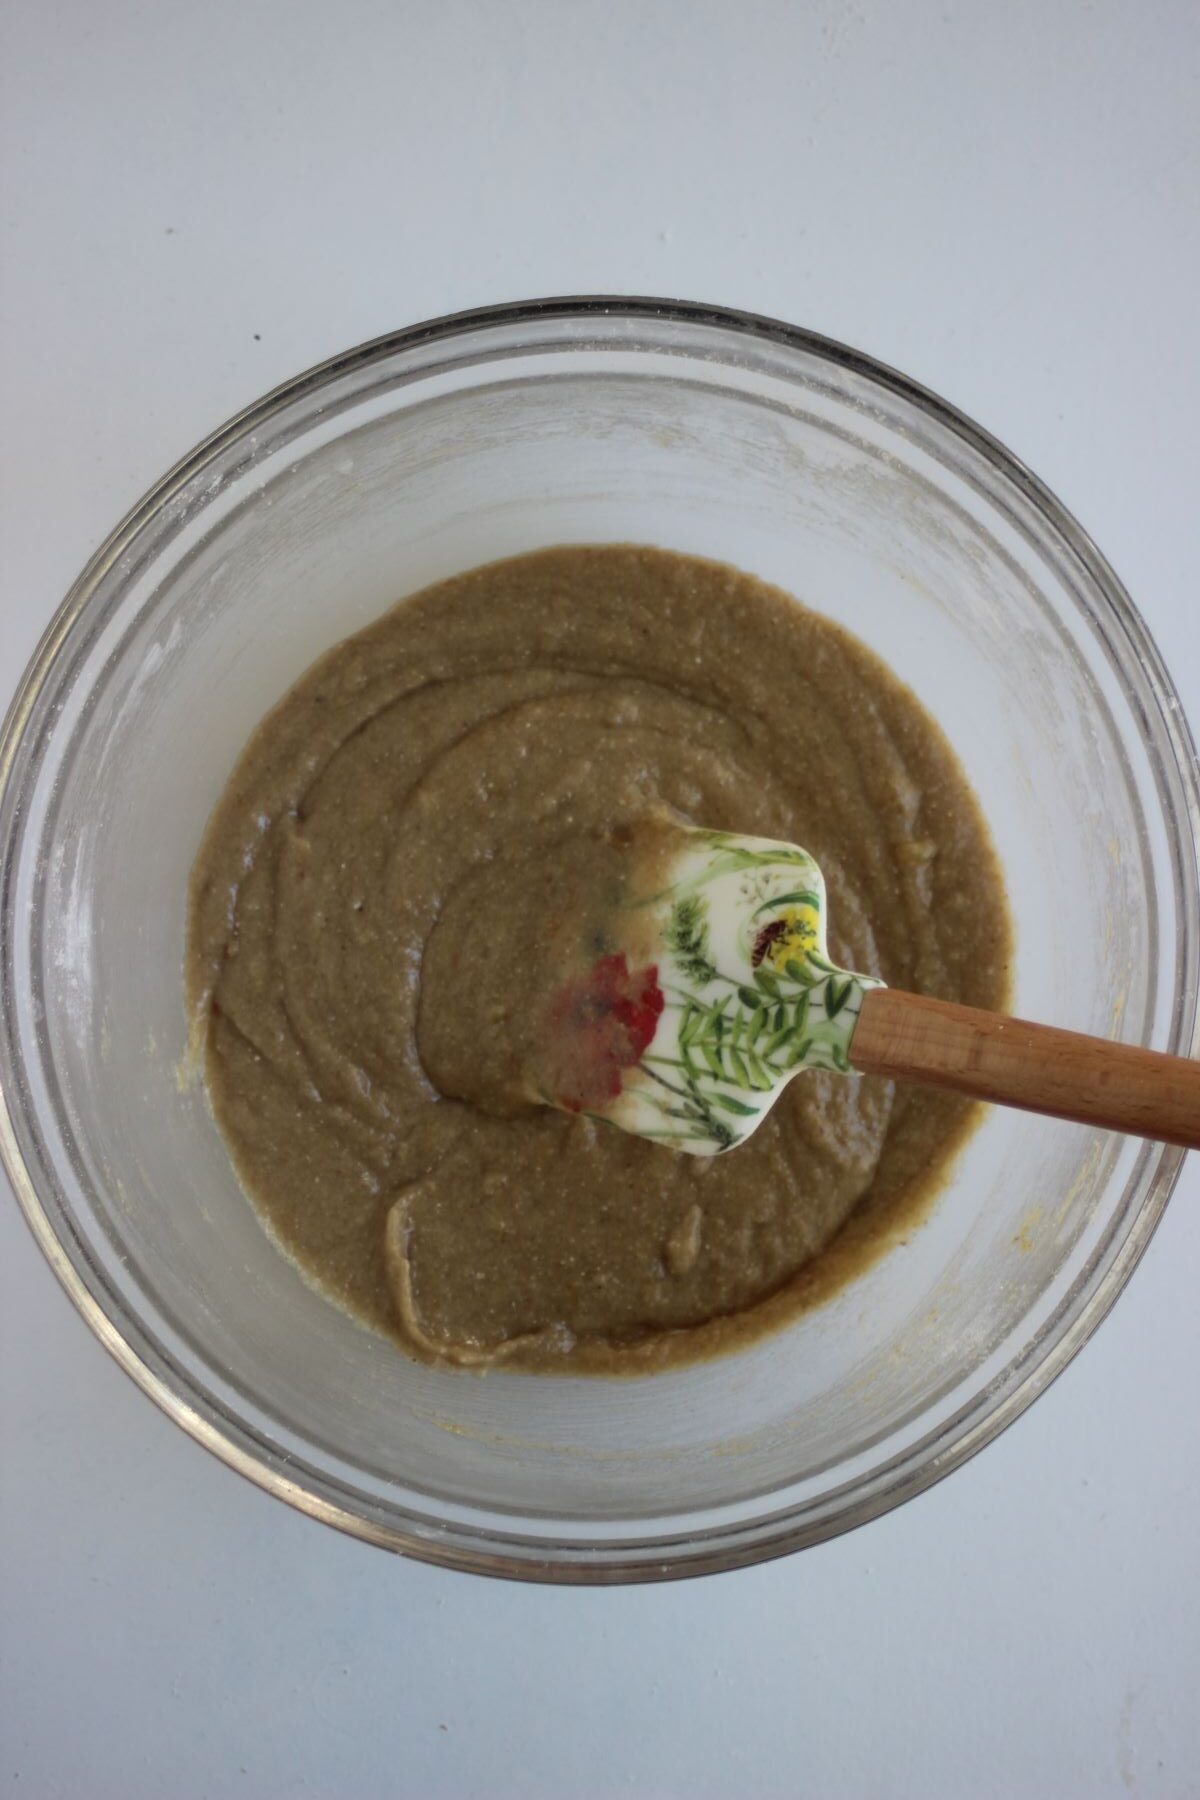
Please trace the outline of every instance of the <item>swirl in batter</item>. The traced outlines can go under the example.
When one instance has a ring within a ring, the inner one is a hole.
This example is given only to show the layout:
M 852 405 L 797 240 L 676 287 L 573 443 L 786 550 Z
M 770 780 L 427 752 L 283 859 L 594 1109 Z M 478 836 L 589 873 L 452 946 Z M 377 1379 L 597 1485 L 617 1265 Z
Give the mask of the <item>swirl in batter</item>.
M 327 654 L 273 710 L 249 743 L 212 818 L 193 871 L 186 984 L 214 1113 L 249 1197 L 303 1270 L 353 1313 L 425 1359 L 572 1370 L 647 1370 L 725 1349 L 779 1323 L 836 1288 L 918 1218 L 974 1117 L 956 1097 L 859 1078 L 801 1075 L 748 1143 L 717 1159 L 692 1158 L 524 1101 L 511 1078 L 529 1022 L 525 998 L 570 951 L 586 895 L 619 889 L 626 845 L 658 817 L 804 844 L 825 870 L 834 960 L 920 992 L 993 1008 L 1006 1001 L 1010 925 L 998 863 L 966 778 L 938 727 L 913 696 L 858 641 L 779 591 L 726 566 L 645 547 L 561 547 L 478 569 L 418 594 Z

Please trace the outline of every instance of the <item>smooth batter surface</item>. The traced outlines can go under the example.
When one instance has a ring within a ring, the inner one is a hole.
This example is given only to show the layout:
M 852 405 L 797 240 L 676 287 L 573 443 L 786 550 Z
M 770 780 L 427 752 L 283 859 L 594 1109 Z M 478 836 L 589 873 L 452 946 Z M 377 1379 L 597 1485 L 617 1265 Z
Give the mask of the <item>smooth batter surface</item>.
M 416 595 L 320 660 L 268 717 L 245 750 L 207 831 L 193 874 L 186 986 L 214 1111 L 250 1197 L 301 1266 L 352 1311 L 422 1357 L 545 1368 L 639 1369 L 685 1360 L 746 1339 L 831 1291 L 916 1219 L 974 1115 L 956 1098 L 871 1080 L 802 1074 L 748 1143 L 715 1160 L 683 1156 L 581 1118 L 527 1105 L 507 1086 L 505 1057 L 522 1046 L 521 994 L 566 952 L 556 932 L 603 879 L 619 884 L 625 845 L 663 812 L 706 826 L 801 843 L 826 873 L 833 959 L 916 991 L 991 1007 L 1006 1000 L 1009 928 L 1000 872 L 970 790 L 940 730 L 912 696 L 854 639 L 776 590 L 725 566 L 642 547 L 563 547 L 479 569 Z

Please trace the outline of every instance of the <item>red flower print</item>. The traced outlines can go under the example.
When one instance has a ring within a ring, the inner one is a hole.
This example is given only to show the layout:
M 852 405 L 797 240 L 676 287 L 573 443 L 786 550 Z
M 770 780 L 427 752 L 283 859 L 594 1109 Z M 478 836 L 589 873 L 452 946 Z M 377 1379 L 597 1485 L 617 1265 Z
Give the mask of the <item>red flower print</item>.
M 623 1072 L 637 1065 L 652 1042 L 665 1001 L 657 980 L 657 964 L 631 971 L 624 952 L 603 956 L 584 979 L 566 984 L 556 993 L 549 1010 L 550 1060 L 553 1090 L 559 1103 L 570 1111 L 599 1110 L 622 1093 Z

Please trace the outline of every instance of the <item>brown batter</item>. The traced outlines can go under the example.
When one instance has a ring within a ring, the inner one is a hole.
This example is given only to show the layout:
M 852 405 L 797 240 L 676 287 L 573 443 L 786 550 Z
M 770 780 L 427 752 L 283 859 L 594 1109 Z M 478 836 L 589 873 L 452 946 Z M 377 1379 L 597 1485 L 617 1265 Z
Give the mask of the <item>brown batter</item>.
M 522 1050 L 522 995 L 566 954 L 580 896 L 620 885 L 623 848 L 665 811 L 697 824 L 804 844 L 826 873 L 833 959 L 921 992 L 991 1007 L 1006 1000 L 1009 924 L 999 867 L 965 777 L 934 721 L 863 645 L 778 591 L 723 565 L 641 547 L 564 547 L 475 570 L 413 597 L 320 660 L 269 716 L 248 745 L 214 814 L 193 871 L 186 989 L 215 1114 L 251 1199 L 301 1266 L 350 1310 L 424 1358 L 574 1370 L 656 1368 L 742 1342 L 832 1291 L 917 1218 L 974 1115 L 950 1095 L 816 1073 L 799 1076 L 749 1142 L 716 1159 L 690 1157 L 522 1100 L 507 1060 Z

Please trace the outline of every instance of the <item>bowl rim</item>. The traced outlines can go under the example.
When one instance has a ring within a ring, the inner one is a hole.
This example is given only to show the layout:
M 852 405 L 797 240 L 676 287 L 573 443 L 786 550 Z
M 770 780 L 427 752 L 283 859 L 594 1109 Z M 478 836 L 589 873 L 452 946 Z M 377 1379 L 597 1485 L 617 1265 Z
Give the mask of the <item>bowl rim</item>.
M 885 1480 L 832 1518 L 790 1519 L 789 1509 L 691 1537 L 666 1534 L 612 1544 L 575 1540 L 553 1547 L 513 1533 L 464 1525 L 435 1531 L 412 1515 L 407 1526 L 380 1524 L 285 1474 L 231 1434 L 198 1405 L 192 1405 L 124 1335 L 85 1283 L 55 1231 L 20 1148 L 13 1115 L 20 1102 L 0 1076 L 0 1158 L 35 1240 L 79 1314 L 125 1373 L 195 1440 L 240 1474 L 305 1513 L 366 1541 L 434 1564 L 507 1578 L 593 1585 L 678 1578 L 746 1566 L 840 1535 L 922 1493 L 997 1437 L 1057 1378 L 1104 1319 L 1141 1259 L 1178 1179 L 1185 1152 L 1160 1145 L 1140 1206 L 1111 1262 L 1067 1326 L 1047 1345 L 1051 1321 L 1004 1373 L 1013 1377 L 990 1410 L 933 1455 L 919 1456 L 927 1440 L 909 1448 Z M 203 467 L 280 410 L 356 371 L 400 352 L 505 326 L 602 318 L 704 326 L 817 357 L 841 373 L 865 378 L 928 416 L 1008 479 L 1079 563 L 1108 608 L 1102 629 L 1111 642 L 1113 626 L 1148 682 L 1184 801 L 1171 867 L 1185 948 L 1197 955 L 1197 868 L 1200 863 L 1200 772 L 1194 740 L 1161 654 L 1136 606 L 1090 536 L 1044 483 L 1002 443 L 960 410 L 890 366 L 827 336 L 749 311 L 676 299 L 602 294 L 554 297 L 498 304 L 448 314 L 379 336 L 321 362 L 270 390 L 214 430 L 152 485 L 97 549 L 60 603 L 20 679 L 0 732 L 0 816 L 8 820 L 0 848 L 0 868 L 6 888 L 19 832 L 10 791 L 30 716 L 64 644 L 105 577 L 145 527 Z M 1190 1020 L 1177 1003 L 1175 1027 L 1195 1055 L 1200 1046 L 1193 998 Z M 1140 726 L 1162 794 L 1160 753 L 1143 718 Z M 7 1054 L 10 1019 L 6 1008 L 1 1025 Z M 939 1428 L 939 1436 L 953 1430 L 958 1415 Z

